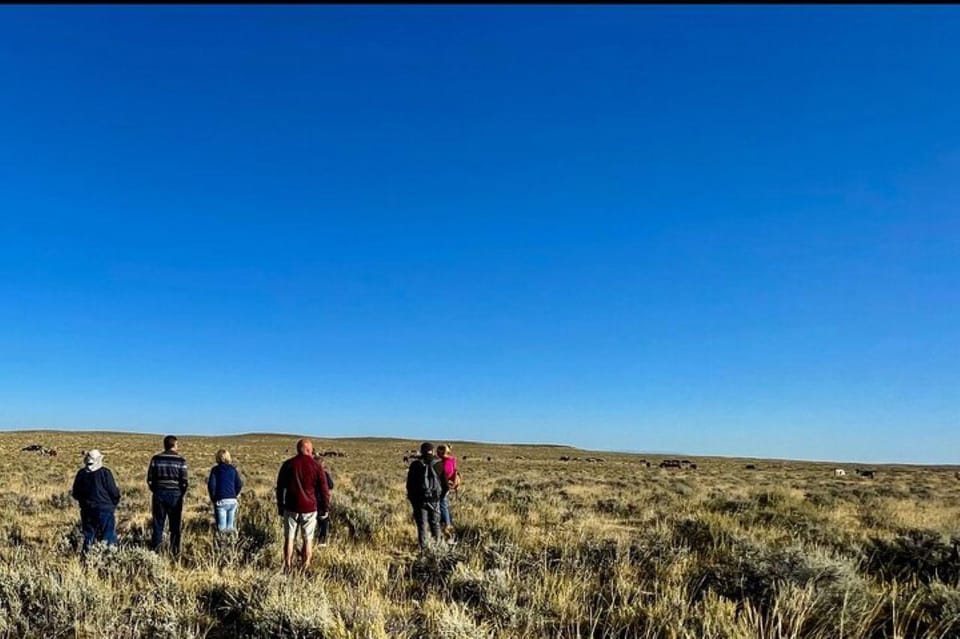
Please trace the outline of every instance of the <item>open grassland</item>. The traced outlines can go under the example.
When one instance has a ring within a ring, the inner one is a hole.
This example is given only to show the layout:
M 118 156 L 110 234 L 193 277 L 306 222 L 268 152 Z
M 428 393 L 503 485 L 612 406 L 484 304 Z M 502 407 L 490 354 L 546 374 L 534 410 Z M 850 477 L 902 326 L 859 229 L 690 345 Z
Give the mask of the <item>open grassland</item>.
M 182 437 L 181 450 L 190 464 L 192 485 L 184 511 L 183 553 L 179 563 L 149 552 L 150 500 L 144 477 L 150 456 L 159 450 L 159 436 L 43 432 L 0 434 L 0 631 L 6 637 L 533 637 L 960 637 L 960 483 L 953 468 L 878 466 L 876 479 L 859 478 L 847 464 L 848 477 L 833 477 L 834 464 L 695 458 L 697 470 L 657 469 L 658 456 L 585 453 L 566 448 L 453 444 L 464 474 L 464 488 L 452 504 L 461 544 L 417 555 L 414 527 L 404 497 L 404 453 L 420 442 L 393 440 L 314 440 L 317 450 L 339 450 L 347 456 L 329 459 L 335 476 L 330 547 L 320 548 L 307 574 L 280 575 L 280 520 L 274 508 L 273 485 L 280 462 L 293 453 L 294 437 L 258 435 L 216 438 Z M 114 554 L 93 550 L 86 565 L 78 559 L 78 511 L 68 493 L 83 450 L 101 448 L 124 493 L 117 515 L 121 549 Z M 228 447 L 247 482 L 238 516 L 239 540 L 225 545 L 215 543 L 205 479 L 219 447 Z M 33 442 L 58 449 L 57 458 L 19 451 Z M 560 456 L 602 457 L 604 462 L 561 462 Z

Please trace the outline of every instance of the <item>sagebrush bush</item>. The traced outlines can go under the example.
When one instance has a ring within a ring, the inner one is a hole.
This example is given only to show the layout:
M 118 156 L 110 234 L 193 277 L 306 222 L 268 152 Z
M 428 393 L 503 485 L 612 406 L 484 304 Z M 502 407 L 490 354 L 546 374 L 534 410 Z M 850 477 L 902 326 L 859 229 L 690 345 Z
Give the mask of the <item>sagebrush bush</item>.
M 948 538 L 934 531 L 918 529 L 903 532 L 892 539 L 872 538 L 864 545 L 862 567 L 868 572 L 887 580 L 907 581 L 917 580 L 926 584 L 937 580 L 952 584 L 960 583 L 960 538 Z
M 456 566 L 448 584 L 452 598 L 471 607 L 483 618 L 497 621 L 503 626 L 511 627 L 518 617 L 519 611 L 516 601 L 517 596 L 509 575 L 503 568 L 483 570 L 471 569 L 461 564 Z
M 326 594 L 319 582 L 298 576 L 291 578 L 275 575 L 258 579 L 250 585 L 251 595 L 241 617 L 240 632 L 241 636 L 259 637 L 276 636 L 299 638 L 321 638 L 334 635 L 339 629 L 338 621 L 330 609 Z
M 15 552 L 0 564 L 0 618 L 4 620 L 0 624 L 8 634 L 15 636 L 51 636 L 75 633 L 91 613 L 96 615 L 107 613 L 108 617 L 99 619 L 99 623 L 107 627 L 114 626 L 110 618 L 118 612 L 112 608 L 110 591 L 102 587 L 97 578 L 86 573 L 76 565 L 69 566 L 62 570 L 53 572 L 46 568 L 43 558 L 35 554 L 26 552 Z
M 349 494 L 340 494 L 331 510 L 331 528 L 338 534 L 355 541 L 371 542 L 382 527 L 385 518 L 381 512 L 377 512 L 373 506 Z
M 443 603 L 431 598 L 423 606 L 417 615 L 417 623 L 418 627 L 417 636 L 426 639 L 487 639 L 493 636 L 492 632 L 482 623 L 478 623 L 464 605 L 456 603 Z

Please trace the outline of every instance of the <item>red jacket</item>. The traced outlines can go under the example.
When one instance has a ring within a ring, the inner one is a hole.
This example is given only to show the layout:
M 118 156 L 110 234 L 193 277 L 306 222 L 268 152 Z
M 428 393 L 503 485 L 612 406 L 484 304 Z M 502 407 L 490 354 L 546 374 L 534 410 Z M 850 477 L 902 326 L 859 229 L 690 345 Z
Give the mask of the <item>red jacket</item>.
M 311 455 L 300 454 L 284 462 L 278 474 L 276 489 L 276 495 L 278 509 L 299 513 L 306 513 L 318 511 L 324 513 L 329 511 L 329 490 L 323 470 Z

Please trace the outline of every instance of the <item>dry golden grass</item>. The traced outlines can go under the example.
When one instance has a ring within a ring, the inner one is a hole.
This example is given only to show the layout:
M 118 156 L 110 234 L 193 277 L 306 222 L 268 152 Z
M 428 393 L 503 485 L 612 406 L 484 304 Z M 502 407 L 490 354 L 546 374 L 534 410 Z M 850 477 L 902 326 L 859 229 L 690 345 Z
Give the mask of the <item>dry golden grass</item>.
M 295 436 L 182 437 L 181 449 L 190 464 L 192 485 L 185 508 L 183 550 L 179 563 L 147 551 L 151 510 L 144 478 L 149 458 L 159 449 L 160 437 L 122 434 L 26 432 L 0 434 L 0 453 L 8 462 L 0 475 L 0 637 L 219 637 L 248 636 L 345 637 L 960 637 L 960 484 L 951 468 L 880 466 L 875 480 L 858 478 L 849 464 L 847 478 L 834 478 L 831 464 L 755 460 L 758 470 L 745 470 L 745 460 L 695 458 L 697 471 L 644 468 L 635 455 L 585 453 L 566 448 L 453 444 L 465 476 L 464 491 L 453 503 L 461 544 L 418 555 L 404 492 L 404 454 L 420 442 L 370 439 L 314 440 L 317 450 L 342 450 L 347 456 L 330 460 L 336 478 L 331 545 L 319 550 L 308 574 L 280 575 L 280 522 L 273 505 L 273 484 L 279 464 L 294 451 Z M 117 516 L 121 547 L 114 555 L 95 548 L 84 565 L 77 556 L 78 512 L 68 493 L 84 449 L 101 448 L 124 493 Z M 205 481 L 216 449 L 228 447 L 247 483 L 238 517 L 239 539 L 234 543 L 215 543 Z M 32 442 L 59 449 L 55 459 L 19 450 Z M 560 462 L 561 455 L 603 457 L 604 463 Z

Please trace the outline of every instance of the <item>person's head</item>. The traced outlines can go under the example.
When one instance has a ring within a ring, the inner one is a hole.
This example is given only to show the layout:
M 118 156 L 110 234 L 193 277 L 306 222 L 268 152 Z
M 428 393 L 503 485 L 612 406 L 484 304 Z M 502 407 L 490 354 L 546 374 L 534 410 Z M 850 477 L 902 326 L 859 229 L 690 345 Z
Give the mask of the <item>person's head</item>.
M 421 456 L 427 457 L 429 456 L 433 456 L 434 452 L 434 445 L 429 442 L 423 442 L 420 447 L 420 452 Z
M 165 451 L 176 451 L 177 449 L 178 438 L 173 435 L 169 435 L 163 438 L 163 446 Z
M 232 464 L 232 458 L 228 450 L 224 449 L 217 450 L 215 457 L 218 464 Z
M 442 444 L 437 447 L 436 452 L 438 457 L 444 458 L 452 452 L 452 448 L 446 444 Z
M 296 450 L 299 455 L 304 455 L 313 456 L 313 447 L 312 442 L 308 439 L 304 438 L 299 440 L 296 445 Z
M 84 456 L 84 465 L 87 470 L 92 472 L 97 470 L 103 466 L 103 455 L 98 449 L 93 449 L 86 452 Z

